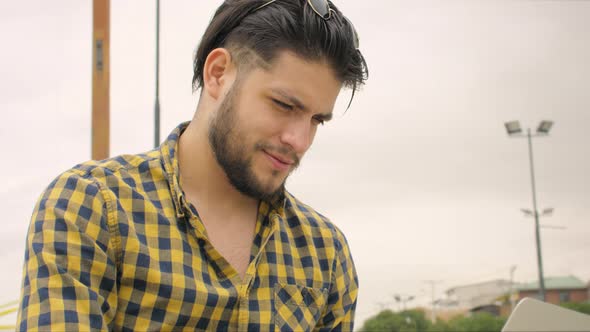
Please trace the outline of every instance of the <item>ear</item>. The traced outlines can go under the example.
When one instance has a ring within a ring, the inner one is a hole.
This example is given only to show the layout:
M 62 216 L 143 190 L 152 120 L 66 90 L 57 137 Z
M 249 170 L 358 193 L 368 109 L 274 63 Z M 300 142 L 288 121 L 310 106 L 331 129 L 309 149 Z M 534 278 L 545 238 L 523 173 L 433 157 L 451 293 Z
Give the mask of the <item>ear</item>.
M 230 53 L 224 48 L 217 48 L 210 52 L 204 64 L 203 73 L 204 85 L 204 89 L 212 98 L 217 99 L 221 96 L 225 86 L 231 84 L 233 77 L 233 67 Z

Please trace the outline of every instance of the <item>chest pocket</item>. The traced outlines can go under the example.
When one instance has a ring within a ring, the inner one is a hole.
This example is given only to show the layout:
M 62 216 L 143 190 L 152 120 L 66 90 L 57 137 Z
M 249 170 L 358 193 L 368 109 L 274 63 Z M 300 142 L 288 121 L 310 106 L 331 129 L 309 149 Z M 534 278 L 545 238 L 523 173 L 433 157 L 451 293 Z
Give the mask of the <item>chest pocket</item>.
M 274 288 L 274 319 L 275 331 L 311 331 L 315 326 L 319 320 L 327 299 L 328 291 L 324 289 L 311 288 L 303 286 L 290 284 L 283 285 L 277 283 Z

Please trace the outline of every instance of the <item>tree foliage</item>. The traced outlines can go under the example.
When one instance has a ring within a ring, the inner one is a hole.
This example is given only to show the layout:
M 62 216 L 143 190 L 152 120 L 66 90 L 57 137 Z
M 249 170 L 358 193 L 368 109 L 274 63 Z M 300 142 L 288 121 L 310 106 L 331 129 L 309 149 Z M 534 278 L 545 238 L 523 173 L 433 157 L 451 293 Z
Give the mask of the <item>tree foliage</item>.
M 478 313 L 472 315 L 468 317 L 456 317 L 450 320 L 449 323 L 452 331 L 461 332 L 485 332 L 500 331 L 504 325 L 506 321 L 505 319 L 500 317 L 496 317 L 488 313 Z
M 505 319 L 493 316 L 487 313 L 479 313 L 467 317 L 459 316 L 454 318 L 447 322 L 440 320 L 433 324 L 425 318 L 424 312 L 417 310 L 409 310 L 396 313 L 390 310 L 384 310 L 375 316 L 367 320 L 359 331 L 366 332 L 382 332 L 386 331 L 391 332 L 489 332 L 500 331 L 505 323 Z
M 426 319 L 423 311 L 417 310 L 408 310 L 395 313 L 390 310 L 385 310 L 366 321 L 360 331 L 368 332 L 377 331 L 406 332 L 423 331 L 427 331 L 430 326 L 430 322 Z
M 568 303 L 562 303 L 561 306 L 568 309 L 576 311 L 581 313 L 588 314 L 590 315 L 590 302 L 578 303 L 570 302 L 566 302 Z
M 453 318 L 447 322 L 438 320 L 433 324 L 426 318 L 424 312 L 420 310 L 409 310 L 398 312 L 394 312 L 390 310 L 384 310 L 365 321 L 360 330 L 362 332 L 489 332 L 500 331 L 506 322 L 506 318 L 496 317 L 488 313 L 479 313 L 468 316 L 458 316 Z M 590 314 L 590 302 L 580 303 L 570 303 L 560 304 L 565 308 L 587 314 Z

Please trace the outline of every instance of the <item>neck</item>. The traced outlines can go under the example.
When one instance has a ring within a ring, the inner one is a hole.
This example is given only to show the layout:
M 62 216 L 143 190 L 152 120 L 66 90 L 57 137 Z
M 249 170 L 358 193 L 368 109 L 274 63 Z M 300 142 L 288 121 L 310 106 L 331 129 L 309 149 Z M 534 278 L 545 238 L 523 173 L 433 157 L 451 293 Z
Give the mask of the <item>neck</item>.
M 215 157 L 208 141 L 207 130 L 206 126 L 201 124 L 207 123 L 206 119 L 199 119 L 195 117 L 181 136 L 179 140 L 178 157 L 181 185 L 188 201 L 194 205 L 198 211 L 205 209 L 210 213 L 220 214 L 228 217 L 236 215 L 252 208 L 256 209 L 258 205 L 258 200 L 245 195 L 240 192 L 232 185 Z

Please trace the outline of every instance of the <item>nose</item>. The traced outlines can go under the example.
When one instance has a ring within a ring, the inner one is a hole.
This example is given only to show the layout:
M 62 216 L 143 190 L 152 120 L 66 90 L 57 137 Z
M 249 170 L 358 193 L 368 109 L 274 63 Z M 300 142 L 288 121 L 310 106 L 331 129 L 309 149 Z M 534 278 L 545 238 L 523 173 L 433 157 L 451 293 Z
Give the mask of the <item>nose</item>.
M 294 121 L 287 125 L 281 134 L 280 140 L 283 144 L 288 145 L 293 149 L 296 154 L 300 157 L 306 152 L 312 143 L 315 133 L 315 128 L 310 121 L 302 120 Z

